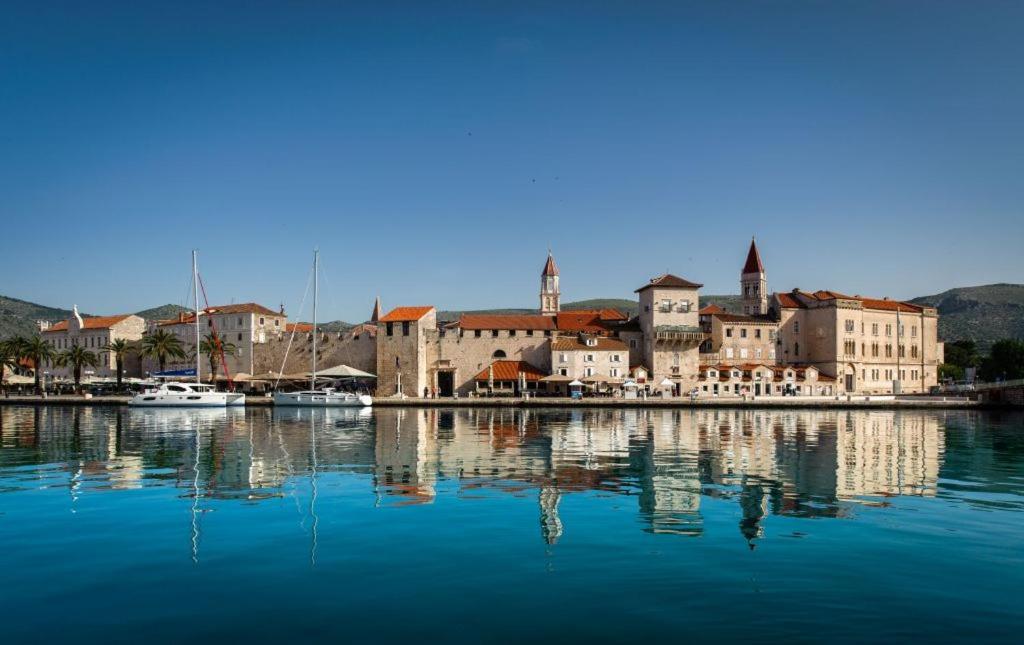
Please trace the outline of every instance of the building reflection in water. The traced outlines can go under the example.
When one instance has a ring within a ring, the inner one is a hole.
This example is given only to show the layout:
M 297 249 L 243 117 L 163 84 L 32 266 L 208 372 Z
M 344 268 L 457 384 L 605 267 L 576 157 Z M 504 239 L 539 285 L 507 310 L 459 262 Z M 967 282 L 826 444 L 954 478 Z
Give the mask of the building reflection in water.
M 5 474 L 17 468 L 20 487 L 68 486 L 71 506 L 80 495 L 109 490 L 172 485 L 186 491 L 191 509 L 194 554 L 197 558 L 205 499 L 258 501 L 266 498 L 293 497 L 315 559 L 317 478 L 329 474 L 366 475 L 378 505 L 430 504 L 440 495 L 470 496 L 511 494 L 535 498 L 541 539 L 551 545 L 572 531 L 572 517 L 563 517 L 564 496 L 589 493 L 620 497 L 636 508 L 643 531 L 698 537 L 706 530 L 702 505 L 736 504 L 739 536 L 752 548 L 765 536 L 765 524 L 772 515 L 844 518 L 860 504 L 885 504 L 892 495 L 933 496 L 937 491 L 945 444 L 943 413 L 883 411 L 805 411 L 718 409 L 578 410 L 452 409 L 384 408 L 373 410 L 129 410 L 106 408 L 0 407 L 0 466 Z

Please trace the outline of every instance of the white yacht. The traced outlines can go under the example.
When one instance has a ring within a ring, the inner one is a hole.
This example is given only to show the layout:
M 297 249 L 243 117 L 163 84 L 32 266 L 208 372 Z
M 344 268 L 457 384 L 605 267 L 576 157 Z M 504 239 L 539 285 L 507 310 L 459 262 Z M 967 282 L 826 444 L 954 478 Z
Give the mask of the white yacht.
M 166 381 L 155 388 L 150 388 L 132 398 L 129 402 L 129 406 L 142 407 L 225 407 L 245 405 L 245 394 L 229 392 L 218 392 L 214 385 L 201 383 L 200 378 L 200 366 L 201 354 L 198 350 L 201 336 L 200 329 L 198 272 L 196 250 L 192 254 L 194 296 L 195 304 L 196 351 L 195 382 Z
M 213 385 L 196 383 L 180 382 L 168 382 L 161 384 L 155 388 L 148 389 L 132 398 L 128 405 L 139 407 L 220 407 L 245 406 L 245 395 L 240 393 L 218 392 Z
M 324 388 L 317 390 L 289 392 L 274 392 L 273 399 L 275 406 L 306 406 L 329 407 L 359 407 L 372 405 L 372 397 L 368 395 L 339 391 L 332 388 Z
M 273 395 L 274 406 L 331 407 L 363 407 L 372 405 L 372 397 L 366 394 L 339 391 L 333 388 L 324 388 L 318 389 L 316 385 L 317 373 L 317 335 L 316 327 L 318 292 L 318 280 L 319 250 L 314 252 L 313 278 L 314 282 L 313 317 L 312 366 L 309 390 L 303 391 L 287 392 L 275 391 Z

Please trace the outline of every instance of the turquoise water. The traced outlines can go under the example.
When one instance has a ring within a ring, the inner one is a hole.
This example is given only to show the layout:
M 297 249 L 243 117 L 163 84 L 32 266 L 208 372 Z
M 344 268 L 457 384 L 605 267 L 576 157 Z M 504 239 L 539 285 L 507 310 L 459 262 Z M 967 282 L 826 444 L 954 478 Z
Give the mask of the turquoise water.
M 667 639 L 776 641 L 1019 640 L 1024 624 L 1024 416 L 1013 414 L 902 411 L 596 410 L 561 411 L 378 409 L 371 412 L 249 409 L 239 412 L 0 407 L 0 594 L 5 642 L 176 642 L 199 639 L 281 643 L 324 637 L 352 642 L 485 642 Z

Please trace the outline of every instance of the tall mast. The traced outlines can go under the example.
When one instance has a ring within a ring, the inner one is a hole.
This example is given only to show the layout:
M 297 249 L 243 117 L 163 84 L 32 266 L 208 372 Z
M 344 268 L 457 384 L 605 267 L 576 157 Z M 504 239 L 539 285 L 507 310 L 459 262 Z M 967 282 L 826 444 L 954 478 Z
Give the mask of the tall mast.
M 196 383 L 201 384 L 200 367 L 201 359 L 199 346 L 200 342 L 199 297 L 197 262 L 197 252 L 194 248 L 192 252 L 193 276 L 195 314 L 195 331 L 196 335 L 195 346 L 196 368 Z
M 313 311 L 313 327 L 312 360 L 311 390 L 316 390 L 317 351 L 317 316 L 318 294 L 318 270 L 319 252 L 317 248 L 314 251 L 314 288 Z

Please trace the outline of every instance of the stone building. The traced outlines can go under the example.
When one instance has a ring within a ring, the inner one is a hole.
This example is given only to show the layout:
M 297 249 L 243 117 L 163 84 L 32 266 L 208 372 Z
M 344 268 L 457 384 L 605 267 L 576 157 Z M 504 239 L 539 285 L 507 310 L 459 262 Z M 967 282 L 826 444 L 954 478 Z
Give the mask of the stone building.
M 286 331 L 287 319 L 283 308 L 277 312 L 256 303 L 242 303 L 209 307 L 199 312 L 200 343 L 207 335 L 216 333 L 224 343 L 234 347 L 234 351 L 226 352 L 224 356 L 227 370 L 232 375 L 240 373 L 252 374 L 256 371 L 255 359 L 259 347 L 276 339 Z M 197 346 L 195 314 L 182 312 L 177 318 L 150 322 L 147 331 L 163 330 L 172 333 L 180 339 L 187 353 L 193 356 Z M 195 359 L 186 359 L 166 366 L 170 370 L 194 367 Z M 209 362 L 205 357 L 200 362 L 201 375 L 204 380 L 209 379 Z M 147 371 L 154 372 L 159 370 L 155 360 L 148 357 L 145 362 Z M 217 368 L 223 374 L 225 365 Z
M 700 309 L 700 285 L 670 273 L 658 276 L 636 290 L 638 313 L 633 319 L 616 310 L 561 311 L 560 273 L 550 252 L 541 273 L 540 308 L 536 314 L 512 315 L 464 314 L 457 320 L 437 326 L 434 307 L 400 307 L 378 320 L 376 342 L 378 396 L 407 395 L 465 396 L 480 391 L 481 375 L 492 374 L 499 361 L 503 374 L 517 364 L 541 370 L 555 380 L 561 375 L 614 383 L 631 376 L 659 389 L 671 389 L 676 396 L 696 390 L 700 396 L 863 393 L 920 392 L 935 384 L 943 346 L 937 339 L 937 311 L 907 303 L 823 291 L 808 293 L 797 290 L 769 295 L 767 273 L 757 245 L 752 241 L 740 274 L 743 313 L 730 312 L 716 305 Z M 587 351 L 612 346 L 614 351 Z
M 81 317 L 75 304 L 72 316 L 63 322 L 51 323 L 43 321 L 39 323 L 41 335 L 58 353 L 74 346 L 80 346 L 94 353 L 100 361 L 96 368 L 86 368 L 85 375 L 103 378 L 116 377 L 116 360 L 114 355 L 105 349 L 114 340 L 139 341 L 145 330 L 145 320 L 134 314 L 107 316 Z M 141 376 L 140 362 L 137 355 L 128 357 L 124 362 L 125 377 L 136 377 Z M 54 378 L 70 378 L 72 374 L 71 368 L 52 365 L 45 368 Z
M 802 389 L 871 394 L 912 393 L 926 392 L 938 380 L 938 367 L 943 359 L 943 344 L 937 340 L 937 309 L 887 299 L 845 295 L 834 291 L 804 292 L 798 289 L 766 297 L 766 271 L 756 244 L 752 242 L 740 278 L 744 314 L 732 314 L 717 307 L 700 310 L 700 324 L 709 337 L 701 346 L 700 365 L 726 367 L 746 364 L 792 366 L 802 369 L 813 367 L 819 378 L 838 380 L 834 385 L 806 386 Z M 700 387 L 701 392 L 713 389 L 713 382 L 708 380 L 709 387 Z M 742 392 L 754 394 L 753 384 Z

